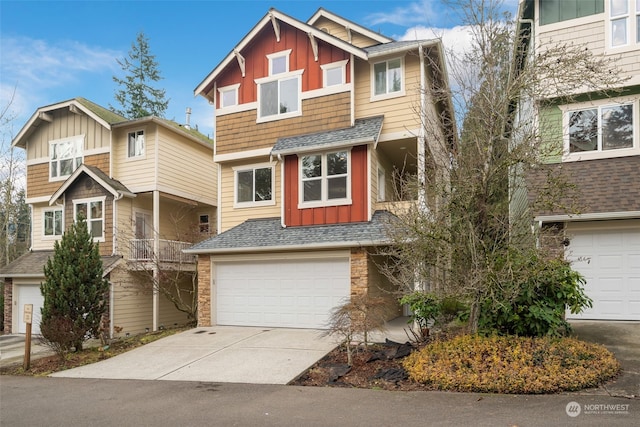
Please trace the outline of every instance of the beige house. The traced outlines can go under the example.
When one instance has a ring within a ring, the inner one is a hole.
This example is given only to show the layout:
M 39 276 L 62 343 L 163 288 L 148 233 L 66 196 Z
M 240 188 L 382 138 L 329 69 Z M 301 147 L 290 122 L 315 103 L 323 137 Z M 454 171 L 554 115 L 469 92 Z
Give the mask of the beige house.
M 5 331 L 15 333 L 24 333 L 23 308 L 25 304 L 34 304 L 34 333 L 38 332 L 38 320 L 43 299 L 38 285 L 44 280 L 43 267 L 53 252 L 54 243 L 81 212 L 84 216 L 103 257 L 104 273 L 111 285 L 109 299 L 109 335 L 136 333 L 188 322 L 186 315 L 152 285 L 154 277 L 159 284 L 172 271 L 187 297 L 196 270 L 194 257 L 181 253 L 183 249 L 216 233 L 218 173 L 213 160 L 213 141 L 188 126 L 155 117 L 128 120 L 83 98 L 77 98 L 38 109 L 14 139 L 13 146 L 25 149 L 27 167 L 26 200 L 31 210 L 32 250 L 0 271 L 5 283 Z
M 444 154 L 454 146 L 453 111 L 447 93 L 447 80 L 442 46 L 439 40 L 396 41 L 320 8 L 308 21 L 301 21 L 272 8 L 228 54 L 195 89 L 195 94 L 207 98 L 216 108 L 214 159 L 218 165 L 218 231 L 222 233 L 184 251 L 199 256 L 199 324 L 316 328 L 325 326 L 331 309 L 355 294 L 385 294 L 399 315 L 400 311 L 389 283 L 378 268 L 376 248 L 389 243 L 385 231 L 393 207 L 409 203 L 427 204 L 425 192 L 407 195 L 399 182 L 411 176 L 424 180 L 427 169 L 425 151 Z
M 607 320 L 640 320 L 640 2 L 632 0 L 520 0 L 520 30 L 530 54 L 536 55 L 556 43 L 579 46 L 614 64 L 625 81 L 608 94 L 596 93 L 576 86 L 571 102 L 557 97 L 549 90 L 519 107 L 519 111 L 534 115 L 543 130 L 543 142 L 556 154 L 547 156 L 545 166 L 530 178 L 524 201 L 533 202 L 540 191 L 541 177 L 549 173 L 560 173 L 577 188 L 579 213 L 558 208 L 552 210 L 531 208 L 531 215 L 537 227 L 557 230 L 562 238 L 555 240 L 553 249 L 562 253 L 586 279 L 585 291 L 593 301 L 593 307 L 578 315 L 567 314 L 568 318 Z

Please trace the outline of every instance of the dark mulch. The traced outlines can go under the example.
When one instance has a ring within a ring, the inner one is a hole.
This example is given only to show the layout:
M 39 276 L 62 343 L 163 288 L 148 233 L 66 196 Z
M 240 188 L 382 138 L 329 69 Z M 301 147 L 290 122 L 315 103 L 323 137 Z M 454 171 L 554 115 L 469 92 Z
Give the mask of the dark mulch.
M 389 341 L 382 344 L 374 344 L 367 347 L 360 347 L 354 352 L 352 367 L 347 364 L 348 359 L 346 349 L 342 346 L 337 347 L 291 383 L 291 385 L 345 387 L 393 390 L 426 390 L 425 386 L 409 380 L 402 366 L 402 359 L 419 347 L 409 343 L 396 343 Z

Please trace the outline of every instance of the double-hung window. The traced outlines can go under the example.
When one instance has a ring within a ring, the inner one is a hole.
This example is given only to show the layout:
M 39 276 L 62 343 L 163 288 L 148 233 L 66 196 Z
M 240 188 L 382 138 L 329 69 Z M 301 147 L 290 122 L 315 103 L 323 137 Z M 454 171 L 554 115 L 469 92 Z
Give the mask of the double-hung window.
M 62 236 L 63 232 L 63 212 L 62 208 L 57 208 L 53 209 L 48 209 L 43 212 L 43 233 L 45 237 L 51 237 Z
M 84 135 L 77 136 L 51 141 L 49 146 L 50 152 L 50 180 L 60 180 L 68 177 L 83 163 L 83 153 Z
M 328 87 L 346 84 L 346 65 L 349 60 L 343 60 L 332 63 L 321 65 L 321 69 L 323 70 L 323 86 Z
M 636 137 L 634 131 L 635 109 L 638 101 L 626 103 L 614 104 L 606 104 L 587 108 L 568 111 L 566 117 L 568 128 L 568 134 L 565 146 L 569 155 L 576 153 L 584 154 L 591 153 L 609 152 L 616 150 L 633 148 Z
M 374 63 L 372 68 L 373 72 L 372 80 L 373 88 L 372 86 L 373 97 L 381 97 L 399 95 L 404 94 L 403 69 L 403 61 L 401 57 L 380 62 Z
M 609 43 L 612 48 L 622 47 L 640 42 L 640 0 L 608 0 L 609 22 Z
M 289 71 L 289 57 L 291 50 L 285 51 L 267 55 L 269 63 L 269 76 L 254 80 L 258 86 L 258 122 L 282 119 L 283 118 L 299 116 L 301 113 L 301 76 L 304 70 Z
M 128 133 L 127 144 L 127 157 L 130 158 L 140 157 L 144 156 L 145 152 L 145 138 L 143 129 L 138 131 Z
M 301 207 L 319 205 L 337 205 L 350 203 L 350 179 L 349 175 L 350 169 L 350 158 L 349 151 L 343 151 L 305 155 L 300 157 L 300 175 L 301 179 L 300 192 L 300 203 Z
M 246 207 L 264 205 L 271 205 L 275 203 L 274 194 L 274 167 L 270 164 L 263 164 L 244 167 L 234 168 L 235 176 L 235 203 L 236 207 Z
M 95 240 L 104 241 L 104 209 L 105 197 L 97 198 L 77 200 L 74 201 L 74 216 L 77 221 L 81 217 L 85 218 L 89 232 Z

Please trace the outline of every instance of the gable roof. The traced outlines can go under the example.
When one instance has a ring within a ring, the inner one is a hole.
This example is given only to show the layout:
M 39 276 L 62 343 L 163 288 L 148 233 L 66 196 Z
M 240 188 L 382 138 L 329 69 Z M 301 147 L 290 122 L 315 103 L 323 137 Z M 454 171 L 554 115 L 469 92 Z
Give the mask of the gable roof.
M 12 142 L 12 146 L 16 146 L 24 149 L 26 145 L 26 139 L 42 121 L 51 121 L 47 118 L 49 112 L 62 109 L 67 108 L 75 112 L 83 112 L 107 129 L 111 129 L 111 125 L 127 120 L 126 118 L 108 110 L 82 97 L 79 97 L 38 108 L 16 136 Z
M 252 29 L 208 75 L 194 90 L 195 96 L 200 95 L 206 96 L 205 91 L 215 79 L 231 62 L 236 60 L 236 52 L 240 53 L 257 35 L 265 26 L 272 25 L 272 19 L 276 19 L 289 25 L 307 34 L 311 34 L 316 38 L 352 54 L 358 58 L 367 59 L 366 53 L 361 49 L 349 43 L 327 33 L 315 27 L 291 17 L 273 8 L 268 12 Z
M 74 172 L 58 189 L 51 197 L 48 204 L 52 206 L 81 174 L 86 174 L 108 191 L 116 198 L 125 197 L 137 197 L 128 188 L 118 181 L 110 177 L 97 167 L 81 164 Z
M 319 19 L 323 17 L 336 23 L 346 28 L 352 29 L 359 33 L 380 43 L 388 43 L 394 40 L 381 34 L 373 31 L 354 22 L 337 15 L 321 7 L 315 13 L 306 23 L 313 26 Z
M 370 222 L 346 223 L 312 226 L 288 227 L 282 227 L 280 218 L 250 219 L 233 228 L 184 250 L 185 253 L 206 254 L 244 252 L 253 252 L 283 250 L 295 250 L 328 248 L 341 248 L 385 245 L 390 243 L 386 231 L 389 224 L 395 217 L 387 211 L 376 211 Z
M 282 155 L 314 151 L 324 149 L 345 147 L 363 144 L 376 144 L 378 140 L 382 127 L 384 116 L 376 116 L 370 118 L 356 119 L 353 126 L 346 128 L 336 130 L 324 131 L 298 136 L 279 138 L 271 151 L 271 155 Z
M 42 251 L 30 251 L 22 255 L 4 267 L 0 268 L 0 278 L 6 277 L 19 278 L 44 278 L 44 268 L 49 258 L 53 257 L 54 250 L 44 250 Z M 120 256 L 111 255 L 113 256 L 101 256 L 103 268 L 103 277 L 109 274 L 119 263 L 123 258 Z

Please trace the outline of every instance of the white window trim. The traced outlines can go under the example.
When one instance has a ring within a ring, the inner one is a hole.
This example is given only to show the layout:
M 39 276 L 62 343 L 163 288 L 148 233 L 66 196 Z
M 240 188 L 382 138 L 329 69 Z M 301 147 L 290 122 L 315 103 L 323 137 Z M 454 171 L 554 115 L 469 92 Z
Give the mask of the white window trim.
M 400 57 L 390 57 L 385 59 L 381 59 L 370 63 L 370 101 L 372 102 L 389 99 L 405 96 L 406 80 L 406 73 L 405 60 L 404 56 Z M 394 92 L 377 95 L 375 93 L 375 74 L 374 69 L 375 65 L 383 62 L 387 62 L 391 61 L 400 59 L 401 76 L 402 75 L 401 83 L 401 87 L 400 91 Z
M 323 71 L 323 88 L 326 88 L 336 86 L 340 86 L 346 84 L 346 66 L 348 62 L 348 59 L 335 62 L 321 65 L 320 66 Z M 336 69 L 340 67 L 342 74 L 342 83 L 329 86 L 327 84 L 328 77 L 327 79 L 327 72 L 332 69 Z
M 298 154 L 298 209 L 351 205 L 352 204 L 351 185 L 352 168 L 351 165 L 351 148 L 349 148 L 327 151 L 310 153 Z M 326 169 L 326 154 L 341 152 L 346 150 L 347 154 L 346 198 L 336 199 L 328 199 L 328 191 Z M 322 192 L 322 200 L 318 201 L 304 201 L 304 194 L 302 157 L 308 156 L 317 155 L 322 156 L 321 172 Z
M 268 62 L 268 76 L 279 76 L 290 71 L 290 55 L 293 49 L 288 49 L 286 50 L 272 53 L 266 55 Z M 285 57 L 286 62 L 285 67 L 285 72 L 283 73 L 273 74 L 272 65 L 272 60 L 282 57 Z
M 377 170 L 378 168 L 377 179 L 377 202 L 386 202 L 386 170 L 382 166 L 378 165 Z
M 581 103 L 565 105 L 559 107 L 562 114 L 563 144 L 563 152 L 562 161 L 565 162 L 623 157 L 640 154 L 640 132 L 639 128 L 640 120 L 640 95 L 633 95 L 612 99 L 605 99 Z M 569 150 L 569 113 L 574 111 L 607 106 L 630 104 L 633 104 L 633 118 L 634 124 L 633 147 L 619 149 L 599 151 L 570 153 Z
M 61 239 L 62 235 L 64 233 L 65 229 L 64 206 L 54 206 L 56 207 L 42 208 L 42 238 L 45 240 L 57 240 Z M 46 229 L 45 222 L 46 213 L 51 212 L 55 212 L 60 210 L 61 214 L 61 218 L 62 222 L 61 227 L 61 235 L 47 235 L 45 232 Z
M 230 108 L 239 105 L 239 92 L 240 82 L 235 84 L 222 87 L 217 89 L 219 93 L 220 105 L 219 109 L 221 110 Z M 235 91 L 235 95 L 236 103 L 229 105 L 224 105 L 223 100 L 223 94 L 230 91 Z
M 606 51 L 614 51 L 617 53 L 628 51 L 636 50 L 640 44 L 637 38 L 638 36 L 637 32 L 638 30 L 636 20 L 640 13 L 636 11 L 636 0 L 627 0 L 628 7 L 627 14 L 614 17 L 611 16 L 611 9 L 610 0 L 605 0 L 605 41 Z M 612 43 L 613 41 L 611 36 L 612 26 L 612 20 L 621 19 L 623 18 L 627 19 L 627 34 L 626 32 L 627 42 L 624 44 L 613 46 Z
M 102 202 L 102 236 L 92 238 L 96 242 L 105 242 L 106 226 L 106 196 L 97 197 L 80 199 L 73 199 L 73 218 L 75 223 L 77 216 L 77 204 L 90 204 L 91 202 L 100 201 Z M 91 234 L 91 228 L 88 223 L 89 218 L 86 218 L 88 228 Z
M 125 157 L 125 161 L 135 161 L 142 160 L 146 159 L 146 149 L 147 143 L 146 136 L 146 128 L 143 128 L 132 131 L 127 132 L 126 141 L 126 145 L 125 150 L 126 152 Z M 134 156 L 129 156 L 129 135 L 132 133 L 136 133 L 142 132 L 144 138 L 142 154 Z
M 305 70 L 297 70 L 289 72 L 267 77 L 255 79 L 255 83 L 258 85 L 257 92 L 257 123 L 261 123 L 280 120 L 293 117 L 297 117 L 302 115 L 302 79 L 301 77 Z M 297 110 L 295 111 L 284 113 L 279 113 L 264 117 L 261 117 L 260 104 L 261 106 L 261 97 L 260 84 L 289 79 L 297 76 L 298 80 L 298 101 Z
M 48 174 L 49 182 L 63 181 L 73 174 L 74 168 L 71 174 L 62 176 L 58 175 L 57 177 L 51 177 L 51 166 L 52 164 L 51 155 L 53 151 L 52 146 L 58 144 L 70 141 L 76 142 L 81 142 L 82 153 L 81 158 L 81 164 L 84 163 L 85 147 L 84 148 L 85 134 L 80 134 L 82 135 L 77 135 L 58 139 L 49 141 L 49 154 L 48 159 L 49 167 Z
M 234 178 L 233 195 L 234 201 L 234 208 L 247 208 L 265 206 L 272 206 L 276 204 L 275 183 L 275 162 L 267 162 L 261 163 L 232 167 Z M 238 172 L 248 171 L 250 170 L 254 171 L 254 183 L 255 181 L 255 169 L 270 168 L 271 172 L 272 200 L 240 202 L 238 200 Z
M 198 233 L 201 234 L 205 234 L 207 235 L 212 234 L 212 229 L 211 214 L 208 212 L 198 212 L 197 215 L 198 229 Z M 200 227 L 205 224 L 206 224 L 208 229 L 207 231 L 201 231 Z M 207 222 L 205 223 L 201 222 L 200 220 L 202 216 L 207 216 Z

